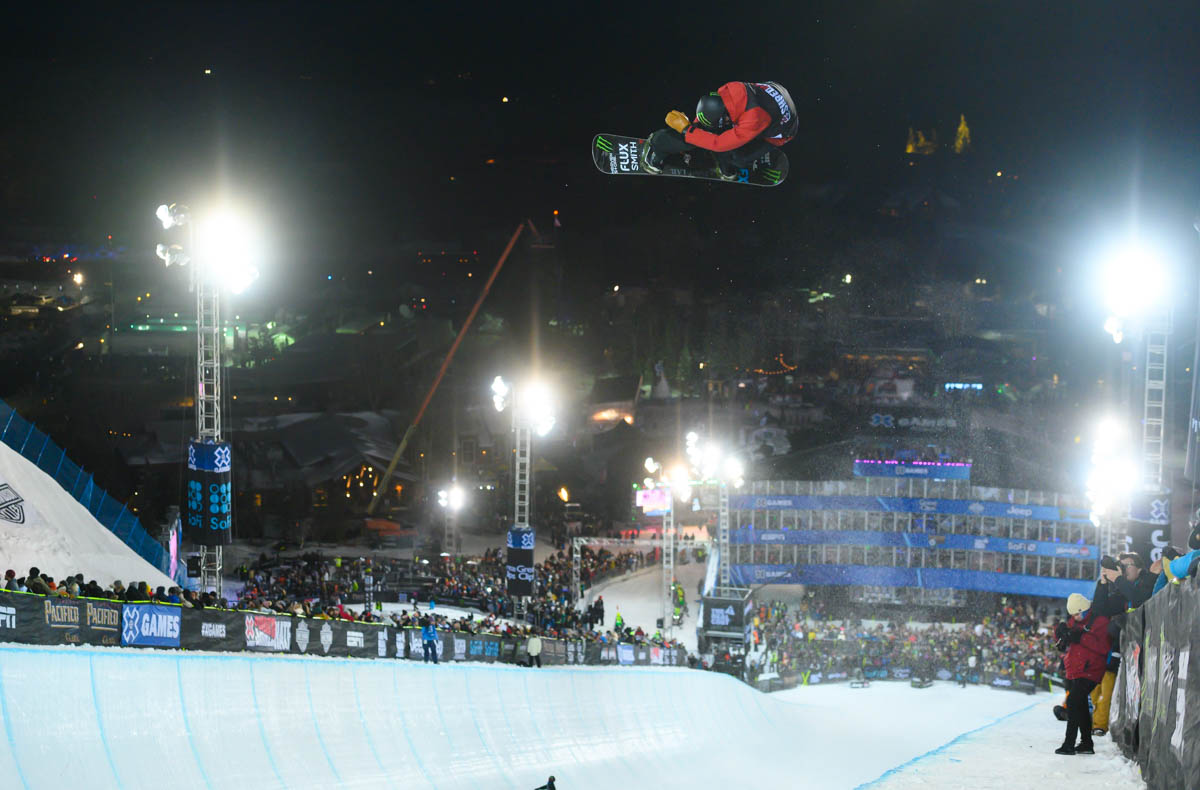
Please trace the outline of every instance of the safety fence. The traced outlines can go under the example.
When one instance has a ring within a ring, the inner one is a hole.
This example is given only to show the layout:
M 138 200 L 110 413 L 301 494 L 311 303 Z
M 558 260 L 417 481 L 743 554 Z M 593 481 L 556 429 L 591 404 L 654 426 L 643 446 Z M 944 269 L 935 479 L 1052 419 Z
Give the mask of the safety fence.
M 58 485 L 86 508 L 93 517 L 149 563 L 169 576 L 169 558 L 167 550 L 147 533 L 137 516 L 128 509 L 126 504 L 115 499 L 94 483 L 92 475 L 69 459 L 64 450 L 56 445 L 49 436 L 19 415 L 11 406 L 0 399 L 0 440 L 53 478 Z
M 99 599 L 75 599 L 0 591 L 0 642 L 46 645 L 96 645 L 233 652 L 259 652 L 364 658 L 424 659 L 421 630 L 390 625 L 221 609 L 192 609 L 176 605 L 118 602 Z M 687 666 L 685 649 L 641 644 L 605 645 L 577 639 L 542 638 L 541 663 L 548 665 L 608 665 Z M 439 660 L 523 664 L 529 661 L 528 639 L 487 634 L 474 634 L 439 630 L 435 646 Z
M 1137 610 L 1126 614 L 1120 642 L 1121 664 L 1114 689 L 1110 718 L 1110 734 L 1126 756 L 1138 763 L 1144 780 L 1151 790 L 1199 787 L 1200 770 L 1200 665 L 1191 647 L 1200 641 L 1200 589 L 1191 581 L 1169 584 Z

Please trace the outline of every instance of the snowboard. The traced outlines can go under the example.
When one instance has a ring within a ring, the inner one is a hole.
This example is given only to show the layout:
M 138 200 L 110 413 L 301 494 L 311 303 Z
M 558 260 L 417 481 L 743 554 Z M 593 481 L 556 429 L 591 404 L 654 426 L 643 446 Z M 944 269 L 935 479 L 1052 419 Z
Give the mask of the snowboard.
M 613 175 L 669 176 L 727 183 L 771 187 L 779 185 L 786 179 L 789 168 L 787 155 L 774 147 L 749 167 L 740 169 L 738 179 L 727 181 L 720 177 L 715 158 L 711 153 L 702 149 L 696 149 L 684 154 L 674 154 L 667 157 L 660 173 L 654 173 L 643 169 L 641 161 L 642 149 L 648 142 L 643 138 L 609 134 L 595 135 L 592 144 L 593 161 L 599 171 Z

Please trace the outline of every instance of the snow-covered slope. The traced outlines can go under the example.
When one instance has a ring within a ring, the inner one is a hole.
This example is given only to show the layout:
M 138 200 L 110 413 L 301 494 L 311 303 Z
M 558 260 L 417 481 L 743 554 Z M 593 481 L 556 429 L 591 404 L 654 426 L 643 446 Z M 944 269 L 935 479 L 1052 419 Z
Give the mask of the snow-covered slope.
M 941 684 L 922 690 L 882 682 L 862 691 L 827 685 L 766 696 L 725 675 L 680 669 L 628 668 L 523 668 L 474 664 L 425 665 L 413 662 L 94 648 L 36 648 L 0 645 L 0 776 L 19 788 L 163 788 L 533 788 L 553 773 L 564 790 L 755 787 L 837 790 L 871 787 L 1021 790 L 1089 786 L 1099 779 L 1108 790 L 1141 788 L 1132 770 L 1105 745 L 1095 757 L 1060 758 L 1052 754 L 1062 727 L 1050 717 L 1051 697 Z M 70 710 L 69 727 L 55 727 L 54 715 Z
M 171 580 L 139 556 L 93 517 L 86 509 L 48 475 L 8 446 L 0 442 L 0 573 L 10 568 L 23 577 L 32 565 L 57 579 L 77 572 L 106 586 L 116 578 L 124 582 L 145 581 L 152 587 L 174 584 Z
M 613 628 L 616 614 L 619 609 L 627 626 L 635 628 L 639 626 L 649 633 L 654 633 L 656 620 L 663 616 L 662 599 L 663 576 L 661 566 L 653 566 L 635 573 L 609 580 L 589 590 L 584 597 L 588 606 L 598 596 L 603 597 L 605 606 L 605 630 Z M 676 566 L 676 577 L 687 595 L 688 611 L 681 626 L 670 631 L 669 636 L 679 639 L 691 653 L 697 650 L 696 627 L 700 596 L 697 589 L 705 573 L 705 565 L 700 562 Z

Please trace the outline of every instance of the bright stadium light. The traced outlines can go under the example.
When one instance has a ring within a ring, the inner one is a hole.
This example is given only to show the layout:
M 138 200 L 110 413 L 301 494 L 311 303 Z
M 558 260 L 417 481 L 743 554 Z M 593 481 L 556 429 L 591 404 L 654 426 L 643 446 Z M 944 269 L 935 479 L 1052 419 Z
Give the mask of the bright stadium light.
M 438 503 L 440 507 L 453 511 L 457 511 L 461 509 L 465 503 L 465 493 L 463 489 L 457 486 L 452 486 L 451 488 L 438 491 Z
M 158 207 L 156 211 L 156 216 L 162 224 L 164 230 L 187 224 L 190 218 L 190 213 L 187 207 L 182 205 L 181 204 L 163 204 Z
M 257 265 L 262 259 L 261 239 L 250 224 L 242 217 L 228 210 L 222 210 L 202 220 L 198 226 L 197 253 L 210 280 L 215 284 L 235 294 L 241 293 L 257 279 L 259 274 Z
M 731 455 L 724 459 L 721 475 L 722 480 L 733 485 L 739 489 L 744 483 L 744 466 L 740 459 Z
M 519 400 L 522 416 L 528 423 L 539 437 L 544 437 L 553 429 L 555 422 L 553 397 L 548 387 L 543 382 L 532 382 L 522 387 Z
M 1102 518 L 1113 515 L 1119 505 L 1136 489 L 1138 481 L 1138 468 L 1136 462 L 1131 459 L 1128 432 L 1123 424 L 1111 416 L 1098 421 L 1094 434 L 1093 447 L 1086 488 L 1091 508 L 1090 519 L 1098 526 Z
M 647 457 L 644 462 L 644 467 L 647 473 L 653 475 L 662 467 L 651 457 Z
M 186 266 L 190 261 L 190 257 L 183 249 L 181 245 L 176 244 L 168 245 L 160 243 L 156 247 L 156 253 L 157 257 L 164 261 L 165 267 L 178 266 Z
M 491 391 L 493 394 L 493 403 L 496 410 L 500 413 L 507 407 L 511 390 L 510 386 L 505 382 L 501 376 L 496 376 L 493 381 L 491 387 Z
M 667 481 L 670 485 L 673 495 L 681 501 L 685 501 L 691 498 L 691 491 L 689 470 L 686 465 L 679 463 L 670 468 L 667 473 Z
M 1116 344 L 1122 343 L 1131 322 L 1144 318 L 1149 314 L 1164 309 L 1168 297 L 1169 277 L 1165 259 L 1161 252 L 1140 240 L 1130 239 L 1114 247 L 1105 258 L 1101 266 L 1100 283 L 1102 303 L 1108 315 L 1103 327 Z

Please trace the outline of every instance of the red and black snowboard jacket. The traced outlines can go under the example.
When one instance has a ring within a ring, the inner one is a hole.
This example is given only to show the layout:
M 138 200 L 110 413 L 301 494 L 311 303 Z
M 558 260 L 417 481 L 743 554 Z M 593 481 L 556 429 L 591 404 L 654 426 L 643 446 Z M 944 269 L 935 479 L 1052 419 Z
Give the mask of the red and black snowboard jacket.
M 688 128 L 684 137 L 686 142 L 697 147 L 717 152 L 731 151 L 761 137 L 773 145 L 780 146 L 793 139 L 799 129 L 796 107 L 786 89 L 774 82 L 759 83 L 731 82 L 720 87 L 718 94 L 723 101 L 733 124 L 732 128 L 718 134 L 693 125 Z

